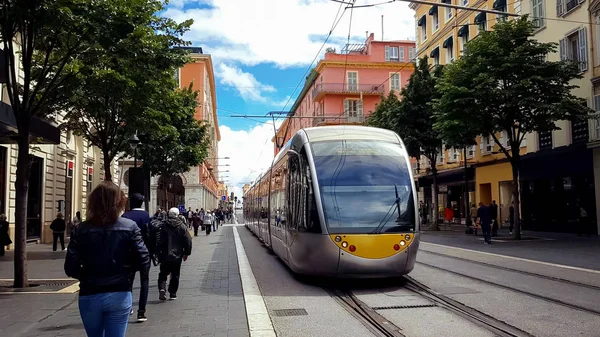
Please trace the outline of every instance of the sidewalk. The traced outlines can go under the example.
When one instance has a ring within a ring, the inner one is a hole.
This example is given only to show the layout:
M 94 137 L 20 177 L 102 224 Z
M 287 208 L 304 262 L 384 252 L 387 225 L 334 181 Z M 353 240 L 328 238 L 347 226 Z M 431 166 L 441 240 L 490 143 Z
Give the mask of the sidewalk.
M 135 323 L 139 292 L 139 274 L 136 278 L 133 294 L 133 305 L 134 313 L 131 317 L 127 335 L 131 337 L 162 336 L 249 336 L 247 320 L 232 226 L 225 226 L 207 236 L 203 234 L 193 240 L 193 252 L 189 259 L 183 264 L 177 301 L 158 301 L 157 280 L 158 268 L 153 266 L 150 273 L 150 290 L 147 309 L 148 322 Z M 77 293 L 73 294 L 48 294 L 44 295 L 32 294 L 0 294 L 0 336 L 42 337 L 85 336 L 78 310 Z M 29 245 L 29 278 L 65 278 L 63 270 L 64 252 L 52 252 L 51 245 Z M 0 278 L 12 277 L 12 253 L 0 260 Z
M 492 238 L 492 245 L 483 245 L 481 230 L 477 236 L 464 234 L 464 224 L 461 231 L 423 231 L 420 238 L 423 242 L 468 249 L 487 252 L 521 258 L 557 264 L 590 269 L 600 270 L 600 259 L 596 258 L 600 255 L 600 236 L 578 236 L 570 234 L 524 231 L 522 236 L 524 240 L 518 241 L 511 239 L 515 236 L 509 234 L 508 229 L 504 228 L 498 230 L 498 236 Z

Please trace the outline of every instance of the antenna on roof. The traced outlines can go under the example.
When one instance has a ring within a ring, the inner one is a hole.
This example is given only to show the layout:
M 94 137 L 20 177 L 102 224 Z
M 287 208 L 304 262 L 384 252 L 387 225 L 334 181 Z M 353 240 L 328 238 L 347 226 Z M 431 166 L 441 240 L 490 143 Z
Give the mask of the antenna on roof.
M 381 41 L 384 41 L 384 15 L 381 15 L 381 24 L 382 32 Z

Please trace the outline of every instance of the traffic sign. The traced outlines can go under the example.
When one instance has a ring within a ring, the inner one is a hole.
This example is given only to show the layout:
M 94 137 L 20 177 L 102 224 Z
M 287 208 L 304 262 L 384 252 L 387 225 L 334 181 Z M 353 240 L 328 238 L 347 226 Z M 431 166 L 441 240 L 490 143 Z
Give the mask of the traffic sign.
M 226 198 L 226 196 L 222 196 L 222 201 L 226 201 L 227 196 Z

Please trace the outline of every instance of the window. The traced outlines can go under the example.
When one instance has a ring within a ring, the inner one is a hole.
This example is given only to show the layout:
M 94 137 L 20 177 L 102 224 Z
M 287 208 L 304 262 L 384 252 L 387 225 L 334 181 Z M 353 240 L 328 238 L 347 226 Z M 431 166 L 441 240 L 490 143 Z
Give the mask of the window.
M 476 146 L 474 145 L 472 146 L 467 147 L 467 159 L 471 159 L 474 158 L 476 149 Z
M 420 29 L 421 42 L 422 42 L 426 41 L 427 37 L 427 32 L 426 15 L 424 15 L 418 20 L 417 24 Z
M 443 42 L 443 48 L 445 48 L 446 52 L 446 63 L 450 63 L 454 61 L 454 53 L 453 38 L 454 37 L 450 36 Z
M 434 14 L 432 16 L 432 28 L 434 32 L 438 30 L 439 28 L 439 21 L 437 9 Z
M 442 146 L 438 151 L 436 163 L 436 165 L 443 164 L 445 160 L 444 160 L 445 158 L 444 147 L 442 144 Z
M 576 8 L 586 0 L 557 0 L 557 15 L 560 16 L 565 15 L 571 11 Z
M 596 48 L 597 64 L 600 65 L 600 12 L 597 12 L 595 15 L 595 21 L 596 27 L 595 25 L 596 33 Z
M 415 59 L 415 48 L 413 47 L 408 47 L 408 57 L 409 61 L 411 61 Z
M 544 15 L 545 15 L 544 10 L 544 0 L 533 0 L 531 1 L 532 13 L 532 22 L 534 26 L 540 28 L 545 26 Z
M 400 46 L 399 49 L 399 61 L 400 61 L 404 62 L 405 60 L 405 50 L 404 46 Z
M 458 32 L 459 41 L 459 45 L 460 55 L 462 55 L 469 40 L 469 27 L 468 22 L 467 24 L 460 28 Z
M 475 18 L 475 22 L 477 25 L 479 34 L 480 33 L 487 30 L 487 17 L 485 12 L 480 12 Z
M 468 0 L 462 0 L 462 5 L 464 6 L 468 6 L 469 2 Z
M 453 148 L 450 148 L 448 151 L 448 163 L 453 163 L 458 161 L 459 151 Z
M 594 105 L 595 114 L 595 118 L 593 119 L 594 123 L 594 133 L 592 136 L 594 140 L 600 139 L 600 95 L 595 95 L 593 99 Z
M 87 193 L 90 193 L 93 187 L 93 167 L 88 167 L 87 182 L 86 186 L 87 188 Z
M 480 148 L 482 155 L 492 154 L 490 153 L 493 152 L 494 146 L 494 141 L 492 136 L 491 135 L 487 137 L 481 136 Z
M 175 71 L 174 78 L 175 76 L 175 80 L 179 88 L 181 86 L 180 77 L 180 68 L 177 68 Z
M 347 117 L 347 122 L 363 122 L 363 104 L 362 100 L 350 99 L 344 99 L 344 109 L 345 117 Z
M 500 143 L 505 149 L 509 150 L 511 146 L 510 143 L 510 139 L 509 139 L 507 131 L 502 131 L 500 137 L 499 141 Z
M 552 139 L 552 131 L 543 131 L 538 133 L 539 140 L 539 150 L 552 149 L 553 144 Z
M 399 91 L 400 91 L 400 75 L 399 73 L 395 73 L 390 75 L 390 90 Z
M 350 91 L 358 91 L 358 72 L 357 72 L 352 71 L 347 73 L 347 90 Z
M 588 67 L 587 62 L 588 61 L 587 54 L 587 34 L 586 29 L 587 28 L 583 27 L 560 40 L 559 47 L 559 51 L 561 56 L 561 60 L 570 60 L 579 64 L 579 70 L 582 72 L 586 71 Z
M 452 8 L 446 7 L 445 10 L 445 23 L 453 17 L 453 10 Z M 448 1 L 448 3 L 451 3 L 451 1 Z
M 388 61 L 399 61 L 399 54 L 398 47 L 385 46 L 385 60 Z
M 430 53 L 430 57 L 433 59 L 433 63 L 434 65 L 438 65 L 440 64 L 439 47 L 439 46 L 432 50 L 432 52 Z

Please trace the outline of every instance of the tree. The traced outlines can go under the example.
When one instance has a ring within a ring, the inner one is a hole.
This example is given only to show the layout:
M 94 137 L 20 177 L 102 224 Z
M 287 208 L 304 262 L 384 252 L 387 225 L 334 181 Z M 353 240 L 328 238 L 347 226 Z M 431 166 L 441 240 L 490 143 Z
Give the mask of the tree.
M 574 96 L 571 91 L 577 87 L 570 81 L 581 78 L 578 64 L 568 61 L 548 61 L 545 56 L 556 51 L 556 43 L 542 43 L 532 38 L 535 28 L 526 16 L 515 20 L 496 24 L 493 31 L 482 33 L 478 38 L 467 43 L 465 54 L 454 63 L 447 66 L 437 88 L 443 94 L 438 99 L 434 99 L 434 108 L 438 111 L 436 129 L 452 135 L 463 127 L 485 136 L 491 136 L 502 152 L 510 162 L 512 169 L 514 207 L 515 211 L 515 238 L 520 240 L 519 189 L 518 181 L 521 143 L 527 133 L 547 131 L 557 129 L 555 122 L 559 120 L 585 118 L 587 114 L 592 112 L 586 105 L 585 99 Z M 508 147 L 500 142 L 496 134 L 504 131 L 508 139 Z
M 72 80 L 84 69 L 81 64 L 90 51 L 100 47 L 99 41 L 110 44 L 129 32 L 131 16 L 130 10 L 132 4 L 123 0 L 33 0 L 29 1 L 9 0 L 1 0 L 0 33 L 5 57 L 2 65 L 6 78 L 6 89 L 18 129 L 17 143 L 18 149 L 15 187 L 16 191 L 14 281 L 14 287 L 28 287 L 26 248 L 26 225 L 27 205 L 31 159 L 29 153 L 31 120 L 35 117 L 44 118 L 52 116 L 65 106 L 68 94 L 76 83 Z
M 189 171 L 190 167 L 198 166 L 207 158 L 210 141 L 207 123 L 196 120 L 194 116 L 197 105 L 198 92 L 193 90 L 191 86 L 181 89 L 165 90 L 158 108 L 167 113 L 155 115 L 163 117 L 147 121 L 152 124 L 147 133 L 140 136 L 141 143 L 138 149 L 138 155 L 143 161 L 143 167 L 147 169 L 155 176 L 162 176 L 166 178 Z
M 399 100 L 397 95 L 394 91 L 390 91 L 387 97 L 385 95 L 381 95 L 380 102 L 376 105 L 376 109 L 370 115 L 366 120 L 366 124 L 370 126 L 387 129 L 393 131 L 397 131 L 396 119 L 394 117 L 400 104 L 400 100 Z
M 191 20 L 181 23 L 168 19 L 157 17 L 155 13 L 163 9 L 162 1 L 139 0 L 149 5 L 135 11 L 136 22 L 133 31 L 125 38 L 113 44 L 108 48 L 96 50 L 91 57 L 85 60 L 86 70 L 78 75 L 79 88 L 70 96 L 70 104 L 63 127 L 86 139 L 102 151 L 105 177 L 108 181 L 112 179 L 111 164 L 117 155 L 128 150 L 128 138 L 136 132 L 145 133 L 154 120 L 163 120 L 166 111 L 160 109 L 162 95 L 175 89 L 176 85 L 173 79 L 174 71 L 188 61 L 187 52 L 177 47 L 189 44 L 180 38 L 190 28 Z

